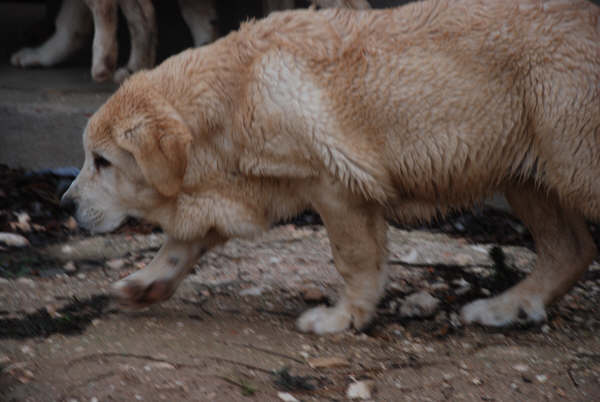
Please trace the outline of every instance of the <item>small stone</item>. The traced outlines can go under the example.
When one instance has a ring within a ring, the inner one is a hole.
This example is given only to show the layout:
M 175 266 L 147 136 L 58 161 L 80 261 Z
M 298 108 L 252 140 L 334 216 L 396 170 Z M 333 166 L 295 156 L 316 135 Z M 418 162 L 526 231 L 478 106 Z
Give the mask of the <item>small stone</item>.
M 545 383 L 548 379 L 547 375 L 541 374 L 537 375 L 536 376 L 537 381 L 541 383 Z
M 106 265 L 110 268 L 116 270 L 121 269 L 125 264 L 126 263 L 124 259 L 111 259 L 106 262 Z
M 74 252 L 74 248 L 72 246 L 68 245 L 64 245 L 61 249 L 62 252 L 66 254 L 72 254 Z
M 527 365 L 523 364 L 517 364 L 513 366 L 513 370 L 514 369 L 519 372 L 524 373 L 522 372 L 526 372 L 530 369 L 529 368 Z
M 26 345 L 22 347 L 20 349 L 22 353 L 28 355 L 32 357 L 36 355 L 35 354 L 33 350 L 30 346 Z
M 81 280 L 82 280 L 86 279 L 87 276 L 83 273 L 79 273 L 78 275 L 77 273 L 77 278 Z
M 17 283 L 22 285 L 26 285 L 32 288 L 36 288 L 36 284 L 35 283 L 32 279 L 23 277 L 22 277 L 18 279 L 17 278 Z
M 480 385 L 482 384 L 482 380 L 480 378 L 476 377 L 472 379 L 472 383 L 475 385 Z
M 467 254 L 457 254 L 454 258 L 456 264 L 461 266 L 473 264 L 474 260 L 472 259 L 474 258 Z
M 68 261 L 63 267 L 63 268 L 66 272 L 71 273 L 75 272 L 77 269 L 77 267 L 73 261 Z
M 85 350 L 83 346 L 78 346 L 74 348 L 74 350 L 75 352 L 80 353 L 84 351 Z
M 433 315 L 437 310 L 439 304 L 439 300 L 428 293 L 424 291 L 420 291 L 409 296 L 403 300 L 400 309 L 400 315 L 403 317 L 428 317 Z
M 430 285 L 430 289 L 434 291 L 445 291 L 449 289 L 449 287 L 447 283 L 443 282 L 437 282 Z
M 551 329 L 549 325 L 547 324 L 545 324 L 541 327 L 541 331 L 546 334 L 548 334 L 549 333 Z
M 349 399 L 358 399 L 367 400 L 371 399 L 372 392 L 375 386 L 375 382 L 371 380 L 367 380 L 365 381 L 361 381 L 355 382 L 350 385 L 347 390 L 346 395 Z
M 29 241 L 23 236 L 17 234 L 2 232 L 0 232 L 0 243 L 4 243 L 6 246 L 13 247 L 25 247 L 30 245 Z
M 278 395 L 278 398 L 285 402 L 300 402 L 294 396 L 288 393 L 284 392 L 278 392 L 277 397 Z
M 92 397 L 90 400 L 90 402 L 99 402 L 99 399 L 96 397 Z
M 78 227 L 77 221 L 73 218 L 75 217 L 70 216 L 63 224 L 67 229 L 71 231 L 75 231 Z
M 416 262 L 418 259 L 419 255 L 415 248 L 410 251 L 410 252 L 405 255 L 399 257 L 401 263 L 411 264 Z
M 310 367 L 314 369 L 317 368 L 324 368 L 341 367 L 350 366 L 349 362 L 345 359 L 340 357 L 334 357 L 324 357 L 308 359 L 307 361 Z
M 240 296 L 259 296 L 263 294 L 264 288 L 261 286 L 255 286 L 257 287 L 252 287 L 245 289 L 241 290 L 239 293 Z
M 137 394 L 135 394 L 135 399 L 138 400 L 143 400 L 143 397 L 141 395 Z
M 150 371 L 154 369 L 166 369 L 171 370 L 175 369 L 175 366 L 167 362 L 154 362 L 148 364 L 144 366 L 145 371 Z
M 304 301 L 309 302 L 317 302 L 321 301 L 325 299 L 325 295 L 323 293 L 319 288 L 310 286 L 312 287 L 307 287 L 301 290 L 300 292 Z

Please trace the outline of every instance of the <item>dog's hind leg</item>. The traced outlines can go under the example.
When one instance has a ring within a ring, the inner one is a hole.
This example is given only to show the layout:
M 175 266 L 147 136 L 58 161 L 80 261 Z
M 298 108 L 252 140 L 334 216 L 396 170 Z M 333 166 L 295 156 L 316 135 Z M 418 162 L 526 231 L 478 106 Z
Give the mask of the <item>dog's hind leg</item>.
M 43 66 L 52 66 L 65 60 L 72 54 L 83 46 L 91 33 L 93 28 L 90 12 L 82 0 L 64 0 L 62 4 L 56 19 L 56 28 L 54 34 L 39 47 L 21 49 L 11 56 L 11 64 L 20 67 Z
M 513 188 L 505 194 L 514 211 L 531 232 L 537 252 L 537 259 L 535 267 L 531 274 L 515 286 L 494 298 L 478 300 L 467 305 L 462 310 L 463 320 L 468 323 L 475 322 L 486 325 L 501 326 L 517 322 L 540 322 L 546 319 L 545 306 L 566 293 L 587 269 L 596 255 L 596 249 L 583 216 L 577 212 L 563 208 L 555 195 L 530 186 Z
M 217 14 L 215 0 L 205 0 L 201 1 L 195 0 L 179 0 L 182 15 L 191 32 L 195 46 L 197 47 L 211 42 L 215 40 L 218 33 L 216 27 Z
M 179 241 L 169 236 L 166 241 L 152 261 L 147 267 L 132 274 L 113 284 L 112 289 L 112 294 L 122 305 L 138 308 L 168 299 L 175 291 L 179 284 L 192 269 L 197 261 L 208 249 L 221 242 L 219 236 L 209 236 L 201 241 Z
M 371 321 L 384 288 L 386 276 L 385 271 L 387 252 L 387 225 L 379 205 L 359 200 L 348 194 L 344 195 L 329 188 L 319 200 L 313 201 L 313 205 L 323 220 L 326 226 L 336 267 L 345 282 L 345 288 L 340 299 L 334 307 L 319 306 L 303 313 L 297 322 L 298 330 L 323 334 L 341 331 L 351 327 L 361 329 Z
M 142 69 L 154 67 L 156 57 L 157 37 L 158 35 L 154 7 L 151 0 L 119 0 L 119 4 L 126 19 L 131 41 L 131 52 L 126 66 L 118 69 L 114 76 L 114 81 L 119 83 L 124 81 L 128 76 Z

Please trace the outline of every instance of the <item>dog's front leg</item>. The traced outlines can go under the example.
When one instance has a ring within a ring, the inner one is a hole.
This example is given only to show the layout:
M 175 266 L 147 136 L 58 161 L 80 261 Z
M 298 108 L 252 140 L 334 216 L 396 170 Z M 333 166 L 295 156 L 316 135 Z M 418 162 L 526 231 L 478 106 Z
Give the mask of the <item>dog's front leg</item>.
M 147 267 L 132 274 L 113 284 L 112 293 L 122 304 L 132 307 L 142 307 L 168 299 L 175 291 L 179 284 L 192 269 L 197 260 L 210 248 L 219 243 L 217 238 L 208 237 L 200 241 L 180 241 L 168 236 L 166 241 L 152 261 Z
M 84 45 L 88 36 L 92 32 L 93 26 L 90 12 L 85 4 L 80 0 L 64 0 L 62 4 L 56 19 L 56 29 L 53 35 L 40 46 L 33 48 L 24 48 L 18 51 L 11 56 L 11 64 L 20 67 L 43 66 L 52 66 L 63 61 Z
M 360 329 L 370 322 L 375 312 L 376 307 L 384 288 L 386 276 L 385 271 L 387 252 L 387 225 L 379 205 L 357 201 L 349 201 L 341 197 L 337 199 L 323 199 L 314 206 L 320 214 L 326 226 L 336 267 L 345 281 L 345 288 L 339 302 L 333 307 L 318 306 L 303 313 L 297 322 L 298 330 L 322 334 L 342 331 L 351 327 Z

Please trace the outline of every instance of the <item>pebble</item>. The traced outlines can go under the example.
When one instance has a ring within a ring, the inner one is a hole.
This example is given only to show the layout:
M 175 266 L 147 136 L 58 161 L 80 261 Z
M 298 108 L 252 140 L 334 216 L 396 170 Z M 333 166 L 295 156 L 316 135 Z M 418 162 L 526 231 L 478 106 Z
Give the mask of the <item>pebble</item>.
M 35 283 L 32 279 L 23 277 L 22 277 L 18 279 L 17 278 L 17 283 L 24 285 L 26 285 L 32 288 L 36 288 L 36 284 Z
M 24 346 L 22 346 L 20 350 L 21 350 L 22 353 L 28 355 L 32 357 L 36 355 L 35 354 L 33 350 L 30 346 L 26 345 Z
M 121 269 L 126 263 L 124 259 L 111 259 L 106 262 L 106 265 L 110 268 L 116 270 Z
M 527 365 L 523 364 L 517 364 L 513 366 L 513 370 L 514 369 L 519 372 L 526 372 L 530 369 L 529 368 Z
M 83 273 L 79 273 L 78 275 L 77 273 L 77 278 L 81 280 L 82 280 L 86 279 L 86 275 Z
M 472 379 L 472 383 L 475 385 L 480 385 L 482 384 L 482 380 L 480 378 L 476 377 Z
M 322 290 L 316 287 L 312 286 L 311 287 L 307 287 L 300 290 L 300 292 L 304 301 L 309 302 L 317 302 L 322 300 L 326 298 Z
M 374 390 L 375 384 L 371 379 L 366 381 L 360 381 L 352 383 L 348 388 L 346 394 L 347 398 L 352 399 L 358 399 L 367 400 L 371 399 L 372 391 Z
M 77 221 L 73 218 L 75 217 L 70 216 L 63 224 L 67 229 L 71 231 L 75 231 L 78 227 Z
M 73 261 L 68 261 L 63 267 L 63 268 L 66 272 L 71 273 L 75 272 L 77 269 L 77 267 Z
M 415 263 L 418 259 L 419 255 L 417 251 L 413 248 L 410 252 L 405 255 L 398 257 L 401 261 L 401 263 L 405 263 L 410 264 Z
M 439 300 L 428 293 L 424 291 L 420 291 L 409 296 L 403 300 L 400 309 L 400 317 L 427 317 L 432 316 L 436 312 L 439 305 Z
M 5 244 L 6 246 L 13 247 L 25 247 L 30 245 L 29 241 L 23 236 L 17 234 L 2 232 L 0 232 L 0 242 Z
M 537 375 L 536 376 L 537 381 L 541 383 L 545 383 L 548 379 L 547 375 L 541 374 Z
M 240 296 L 260 296 L 264 292 L 264 288 L 261 286 L 255 286 L 257 287 L 252 287 L 245 289 L 241 290 L 239 293 Z
M 284 392 L 277 392 L 279 393 L 277 395 L 280 400 L 287 402 L 300 402 L 294 396 L 288 393 Z
M 349 362 L 345 359 L 340 357 L 321 357 L 317 358 L 308 359 L 307 362 L 311 368 L 315 369 L 316 368 L 322 368 L 341 367 L 350 366 Z
M 90 400 L 90 402 L 99 402 L 99 399 L 96 397 L 92 397 Z

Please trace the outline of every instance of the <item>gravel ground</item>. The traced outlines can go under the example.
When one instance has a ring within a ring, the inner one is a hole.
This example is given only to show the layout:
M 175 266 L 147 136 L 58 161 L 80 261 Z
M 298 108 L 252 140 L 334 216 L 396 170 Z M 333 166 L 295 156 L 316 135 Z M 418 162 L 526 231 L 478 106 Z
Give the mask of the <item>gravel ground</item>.
M 162 235 L 111 235 L 80 241 L 73 239 L 67 246 L 86 250 L 65 263 L 65 246 L 34 250 L 56 265 L 51 274 L 0 280 L 0 398 L 9 401 L 177 400 L 186 401 L 276 401 L 287 400 L 346 400 L 352 384 L 367 384 L 372 401 L 416 400 L 523 401 L 559 399 L 578 401 L 597 400 L 600 396 L 600 315 L 595 307 L 600 266 L 595 265 L 566 298 L 551 308 L 548 323 L 540 327 L 497 330 L 461 325 L 456 314 L 463 302 L 496 291 L 531 268 L 535 256 L 527 247 L 501 246 L 505 273 L 498 274 L 498 262 L 490 258 L 491 245 L 474 244 L 467 240 L 423 231 L 390 230 L 390 280 L 375 323 L 363 333 L 352 332 L 322 337 L 297 333 L 293 320 L 305 309 L 318 303 L 332 303 L 342 282 L 332 264 L 327 237 L 322 227 L 283 225 L 252 241 L 234 241 L 208 254 L 168 302 L 140 311 L 129 312 L 118 309 L 104 296 L 111 283 L 148 263 Z M 425 292 L 439 301 L 429 316 L 409 317 L 401 313 L 406 299 L 417 292 Z M 132 244 L 131 251 L 120 258 L 103 252 L 125 242 Z

